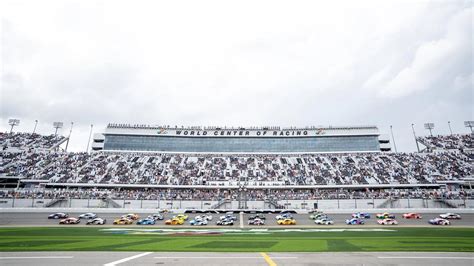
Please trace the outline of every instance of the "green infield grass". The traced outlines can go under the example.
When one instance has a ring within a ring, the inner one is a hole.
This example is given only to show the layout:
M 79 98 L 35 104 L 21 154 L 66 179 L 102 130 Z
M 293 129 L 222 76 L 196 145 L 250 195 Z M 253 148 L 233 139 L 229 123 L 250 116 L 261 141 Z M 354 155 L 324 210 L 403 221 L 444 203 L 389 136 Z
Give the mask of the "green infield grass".
M 281 229 L 261 229 L 257 230 L 233 229 L 229 230 L 221 229 L 189 229 L 163 230 L 151 227 L 143 228 L 132 228 L 82 227 L 67 226 L 63 227 L 22 227 L 0 228 L 0 251 L 164 251 L 229 252 L 291 252 L 364 251 L 419 251 L 474 252 L 474 228 L 424 227 L 411 228 L 405 227 L 392 227 L 381 229 L 359 228 L 355 229 L 335 228 L 317 230 L 292 228 L 286 231 Z

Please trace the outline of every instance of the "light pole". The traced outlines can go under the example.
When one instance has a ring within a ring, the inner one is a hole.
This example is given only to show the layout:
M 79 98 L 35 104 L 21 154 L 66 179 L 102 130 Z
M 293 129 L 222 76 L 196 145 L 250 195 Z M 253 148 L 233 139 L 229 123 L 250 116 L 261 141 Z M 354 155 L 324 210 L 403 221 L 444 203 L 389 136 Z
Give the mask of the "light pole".
M 55 136 L 57 136 L 57 133 L 58 129 L 63 127 L 63 122 L 55 122 L 54 121 L 53 126 L 55 129 Z
M 465 127 L 469 127 L 471 129 L 471 133 L 473 133 L 474 121 L 464 121 L 464 123 Z
M 38 120 L 35 120 L 35 124 L 33 132 L 33 134 L 35 134 L 38 122 Z
M 14 127 L 19 125 L 20 124 L 20 120 L 18 119 L 9 119 L 9 121 L 8 122 L 11 127 L 10 134 L 12 133 Z
M 397 150 L 396 143 L 394 137 L 392 126 L 391 124 L 390 127 L 390 128 L 393 142 L 395 151 L 397 154 Z
M 65 150 L 66 152 L 68 148 L 68 146 L 72 132 L 74 122 L 71 122 L 71 125 L 69 134 L 66 145 Z
M 92 123 L 90 127 L 90 132 L 87 144 L 86 153 L 90 152 L 89 151 L 89 146 L 92 133 L 93 125 Z
M 424 128 L 429 130 L 431 138 L 433 136 L 432 132 L 432 128 L 433 130 L 435 126 L 434 123 L 425 123 L 424 126 Z
M 451 129 L 450 121 L 448 121 L 448 125 L 450 132 L 451 135 L 453 135 L 452 128 Z
M 415 140 L 417 148 L 417 151 L 420 152 L 419 145 L 417 140 L 415 131 L 413 122 L 412 125 L 411 123 L 413 133 Z

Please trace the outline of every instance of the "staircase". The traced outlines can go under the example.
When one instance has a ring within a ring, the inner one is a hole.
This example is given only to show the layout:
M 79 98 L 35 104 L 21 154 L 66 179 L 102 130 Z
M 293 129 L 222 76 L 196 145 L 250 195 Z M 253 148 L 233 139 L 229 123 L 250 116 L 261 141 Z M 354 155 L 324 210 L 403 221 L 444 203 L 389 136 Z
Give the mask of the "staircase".
M 387 208 L 391 208 L 395 205 L 393 204 L 399 200 L 395 199 L 390 198 L 390 199 L 385 200 L 385 201 L 377 206 L 377 208 L 381 208 L 382 209 Z
M 231 202 L 230 200 L 226 200 L 224 199 L 217 202 L 217 203 L 212 206 L 211 205 L 211 209 L 218 209 L 222 207 L 223 205 Z
M 448 201 L 444 199 L 436 199 L 435 202 L 439 203 L 441 208 L 458 208 L 458 206 L 453 203 Z
M 51 207 L 59 207 L 61 206 L 63 202 L 67 203 L 67 200 L 63 198 L 58 198 L 60 199 L 54 199 L 45 204 L 44 207 L 50 208 Z M 60 206 L 57 206 L 58 205 Z
M 122 208 L 122 206 L 114 200 L 108 197 L 102 200 L 105 202 L 107 207 L 118 208 Z

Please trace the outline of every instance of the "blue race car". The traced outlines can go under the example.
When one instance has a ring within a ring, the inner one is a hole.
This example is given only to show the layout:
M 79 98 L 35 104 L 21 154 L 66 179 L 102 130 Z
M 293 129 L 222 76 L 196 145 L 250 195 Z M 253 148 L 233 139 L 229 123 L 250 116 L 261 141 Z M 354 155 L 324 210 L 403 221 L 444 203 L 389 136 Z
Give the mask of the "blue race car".
M 357 218 L 353 218 L 349 220 L 346 220 L 346 224 L 349 225 L 361 225 L 365 224 L 364 220 L 362 219 Z
M 203 226 L 208 224 L 207 219 L 194 219 L 190 221 L 190 225 L 195 226 L 193 225 L 199 226 Z
M 142 219 L 138 221 L 137 220 L 137 225 L 155 225 L 155 223 L 156 223 L 154 219 L 146 218 L 147 219 Z
M 352 216 L 352 218 L 366 219 L 370 219 L 371 217 L 369 213 L 359 212 L 355 213 L 353 213 Z

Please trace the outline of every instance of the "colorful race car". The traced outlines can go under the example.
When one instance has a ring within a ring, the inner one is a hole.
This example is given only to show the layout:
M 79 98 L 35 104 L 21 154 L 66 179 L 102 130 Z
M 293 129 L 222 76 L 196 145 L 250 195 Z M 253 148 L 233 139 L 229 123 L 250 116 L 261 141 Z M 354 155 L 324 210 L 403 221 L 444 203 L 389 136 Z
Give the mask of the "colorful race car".
M 222 216 L 219 217 L 220 220 L 230 220 L 237 221 L 237 217 L 231 214 L 232 213 L 227 213 L 226 215 Z
M 451 213 L 447 213 L 443 214 L 440 214 L 439 217 L 443 219 L 461 219 L 461 216 L 459 214 Z
M 291 218 L 284 218 L 286 219 L 281 219 L 277 221 L 277 224 L 280 225 L 296 225 L 296 220 Z
M 91 219 L 86 222 L 86 225 L 102 225 L 106 224 L 106 219 L 100 218 L 93 218 L 95 219 Z
M 155 221 L 159 220 L 163 220 L 164 218 L 164 216 L 162 214 L 158 213 L 150 215 L 146 218 L 151 218 L 155 220 Z
M 265 220 L 259 218 L 255 218 L 251 220 L 248 220 L 248 224 L 251 225 L 263 225 L 265 224 Z
M 376 217 L 378 219 L 387 219 L 385 218 L 395 219 L 395 215 L 394 215 L 387 212 L 383 212 L 385 213 L 377 214 Z
M 359 212 L 355 213 L 353 213 L 352 216 L 352 218 L 366 219 L 370 219 L 371 217 L 369 213 Z
M 59 224 L 78 224 L 80 223 L 80 219 L 72 217 L 68 217 L 70 218 L 63 219 L 59 221 Z
M 446 219 L 439 218 L 429 219 L 429 224 L 436 225 L 450 225 L 450 221 Z
M 209 215 L 204 214 L 200 215 L 195 216 L 195 218 L 193 219 L 197 220 L 195 219 L 200 220 L 204 220 L 211 221 L 213 219 L 212 215 Z
M 125 218 L 131 220 L 137 220 L 139 219 L 139 215 L 135 214 L 127 214 L 122 216 L 121 217 L 121 218 Z
M 217 220 L 216 225 L 228 226 L 230 226 L 234 225 L 234 220 L 230 219 L 222 219 L 218 221 Z
M 365 224 L 364 220 L 363 219 L 355 218 L 351 218 L 353 219 L 346 220 L 346 224 L 349 225 L 361 225 Z
M 200 219 L 194 219 L 190 221 L 190 225 L 195 226 L 193 225 L 202 226 L 207 225 L 208 223 L 207 219 L 202 219 L 202 218 Z
M 334 224 L 333 220 L 330 219 L 326 217 L 327 218 L 320 218 L 315 220 L 314 223 L 320 225 L 332 225 Z
M 253 220 L 259 218 L 257 219 L 265 220 L 266 218 L 264 214 L 252 214 L 254 215 L 250 215 L 248 218 L 248 220 Z
M 138 220 L 136 224 L 139 225 L 155 225 L 156 222 L 155 219 L 151 218 L 148 218 L 144 219 Z
M 122 218 L 114 220 L 113 224 L 116 225 L 128 225 L 133 224 L 133 220 L 132 220 L 125 218 Z
M 172 217 L 175 218 L 180 219 L 185 221 L 188 220 L 188 215 L 182 214 L 178 214 Z
M 84 213 L 78 216 L 80 220 L 81 219 L 92 219 L 97 218 L 97 214 L 93 213 Z
M 276 216 L 276 220 L 290 219 L 294 219 L 293 218 L 292 214 L 288 213 L 284 213 Z
M 388 218 L 386 219 L 381 219 L 377 221 L 378 224 L 383 225 L 398 225 L 398 221 L 394 219 Z
M 327 215 L 321 212 L 315 214 L 313 214 L 309 216 L 309 219 L 316 220 L 316 219 L 320 219 L 327 218 Z
M 69 217 L 69 215 L 65 213 L 52 213 L 54 214 L 50 214 L 48 217 L 48 219 L 63 219 Z
M 184 220 L 182 219 L 177 218 L 173 218 L 165 221 L 165 225 L 180 225 L 184 224 Z
M 422 219 L 422 216 L 420 214 L 416 213 L 405 213 L 404 215 L 403 213 L 403 218 L 408 219 Z

